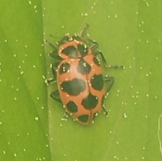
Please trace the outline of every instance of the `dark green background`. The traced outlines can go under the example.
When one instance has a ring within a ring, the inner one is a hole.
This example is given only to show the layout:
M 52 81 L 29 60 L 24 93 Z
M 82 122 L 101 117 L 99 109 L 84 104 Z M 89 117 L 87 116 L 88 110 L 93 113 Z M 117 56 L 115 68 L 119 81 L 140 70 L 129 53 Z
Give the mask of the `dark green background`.
M 32 161 L 36 160 L 57 161 L 111 161 L 116 160 L 137 161 L 158 161 L 162 160 L 161 137 L 162 137 L 161 124 L 162 115 L 161 104 L 162 92 L 161 88 L 162 84 L 161 81 L 162 75 L 161 71 L 162 65 L 162 4 L 160 1 L 142 0 L 136 0 L 132 1 L 124 0 L 75 0 L 27 1 L 18 0 L 12 1 L 8 0 L 0 2 L 0 160 L 7 161 Z M 63 110 L 60 104 L 53 100 L 49 96 L 50 92 L 54 90 L 55 85 L 46 86 L 44 82 L 44 78 L 51 78 L 51 72 L 49 65 L 52 59 L 48 57 L 48 52 L 52 49 L 47 45 L 43 46 L 45 38 L 54 43 L 61 39 L 66 32 L 71 34 L 78 33 L 84 28 L 87 23 L 91 26 L 88 31 L 91 39 L 98 41 L 101 50 L 111 65 L 123 65 L 125 70 L 114 70 L 106 71 L 104 73 L 115 77 L 116 81 L 108 97 L 105 101 L 106 108 L 111 112 L 108 118 L 102 113 L 97 117 L 94 124 L 90 126 L 83 126 L 73 121 L 70 117 L 67 122 L 60 121 L 63 115 Z M 53 37 L 48 36 L 52 33 Z

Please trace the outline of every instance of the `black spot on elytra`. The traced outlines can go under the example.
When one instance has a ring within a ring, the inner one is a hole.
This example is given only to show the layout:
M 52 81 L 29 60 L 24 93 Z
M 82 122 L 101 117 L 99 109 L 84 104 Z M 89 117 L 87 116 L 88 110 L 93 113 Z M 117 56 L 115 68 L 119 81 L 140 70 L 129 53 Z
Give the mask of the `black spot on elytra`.
M 67 56 L 71 58 L 75 58 L 78 57 L 78 50 L 73 46 L 69 46 L 61 51 L 63 52 L 62 53 L 66 54 Z
M 68 110 L 70 113 L 74 113 L 78 111 L 77 105 L 72 101 L 69 101 L 66 106 Z
M 65 73 L 70 69 L 70 64 L 69 63 L 65 63 L 61 65 L 59 71 L 60 74 Z
M 77 95 L 82 92 L 86 89 L 86 85 L 84 81 L 80 79 L 75 78 L 73 79 L 68 81 L 64 81 L 61 85 L 62 90 L 66 92 L 70 95 Z
M 96 96 L 95 96 L 90 93 L 87 97 L 82 100 L 82 104 L 85 108 L 90 110 L 91 109 L 95 108 L 98 103 L 98 100 Z
M 98 66 L 100 66 L 100 62 L 95 56 L 93 59 L 94 63 Z
M 88 122 L 89 118 L 89 116 L 87 115 L 82 115 L 78 117 L 78 120 L 84 123 Z
M 78 50 L 83 57 L 88 54 L 88 47 L 87 46 L 83 44 L 79 44 L 78 46 Z
M 98 90 L 102 90 L 104 85 L 104 82 L 102 74 L 98 74 L 100 75 L 94 75 L 91 79 L 91 84 L 94 89 Z
M 91 67 L 84 59 L 80 59 L 77 69 L 79 73 L 83 74 L 87 74 L 91 71 Z

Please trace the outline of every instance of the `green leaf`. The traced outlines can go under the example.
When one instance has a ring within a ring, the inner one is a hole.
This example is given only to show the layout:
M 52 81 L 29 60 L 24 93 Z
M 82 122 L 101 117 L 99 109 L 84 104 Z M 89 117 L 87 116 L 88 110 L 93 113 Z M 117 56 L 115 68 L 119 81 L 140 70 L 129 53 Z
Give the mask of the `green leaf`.
M 51 161 L 48 139 L 47 101 L 46 87 L 42 76 L 46 74 L 46 67 L 45 63 L 44 50 L 42 46 L 42 42 L 43 38 L 41 4 L 40 2 L 35 2 L 31 5 L 27 0 L 26 2 L 16 0 L 18 1 L 4 1 L 0 2 L 0 73 L 0 127 L 0 160 L 7 161 L 13 161 L 46 160 Z
M 52 160 L 57 161 L 83 161 L 132 160 L 145 160 L 149 161 L 162 159 L 162 131 L 161 102 L 162 92 L 161 87 L 162 49 L 162 34 L 161 30 L 162 26 L 161 18 L 162 12 L 162 5 L 159 1 L 143 0 L 127 1 L 121 0 L 113 1 L 107 0 L 99 1 L 95 0 L 81 1 L 75 0 L 67 1 L 63 0 L 55 1 L 17 1 L 4 1 L 0 2 L 0 102 L 0 156 L 1 160 L 6 161 Z M 56 84 L 48 86 L 48 92 L 44 81 L 44 77 L 51 78 L 52 74 L 49 64 L 54 60 L 47 55 L 52 50 L 49 45 L 43 46 L 43 38 L 54 44 L 62 38 L 66 32 L 72 34 L 79 33 L 87 24 L 91 25 L 88 31 L 91 39 L 95 40 L 99 43 L 99 47 L 110 65 L 124 65 L 124 70 L 108 70 L 103 73 L 115 77 L 115 82 L 108 96 L 105 100 L 105 107 L 110 111 L 107 119 L 102 111 L 95 120 L 95 124 L 88 126 L 83 126 L 74 121 L 69 117 L 67 122 L 61 121 L 64 111 L 61 104 L 53 100 L 49 97 L 50 93 L 57 88 Z
M 162 49 L 161 45 L 162 35 L 161 29 L 162 27 L 161 19 L 162 11 L 161 9 L 162 5 L 156 1 L 153 2 L 149 0 L 145 1 L 138 0 L 134 1 L 126 1 L 122 0 L 112 1 L 107 0 L 101 1 L 97 1 L 93 0 L 85 1 L 72 0 L 68 2 L 64 0 L 58 1 L 44 1 L 43 4 L 45 6 L 44 17 L 44 24 L 45 37 L 54 44 L 62 38 L 66 32 L 71 34 L 78 33 L 88 24 L 91 26 L 88 31 L 91 39 L 95 39 L 99 44 L 99 48 L 107 59 L 109 64 L 114 65 L 123 65 L 125 70 L 113 70 L 105 71 L 105 74 L 115 77 L 115 83 L 111 90 L 109 95 L 105 101 L 106 108 L 110 111 L 109 118 L 105 118 L 102 112 L 97 117 L 94 124 L 89 126 L 85 127 L 75 122 L 69 117 L 67 122 L 62 122 L 60 119 L 63 115 L 64 110 L 60 104 L 49 98 L 48 105 L 50 110 L 49 119 L 49 136 L 52 138 L 50 143 L 52 155 L 54 160 L 62 160 L 60 161 L 74 160 L 78 161 L 82 160 L 87 161 L 91 160 L 95 161 L 120 160 L 145 160 L 149 161 L 162 159 L 159 146 L 160 139 L 158 139 L 158 119 L 161 113 L 160 100 L 162 96 L 161 87 L 161 81 L 162 75 L 160 70 L 162 59 L 161 55 Z M 54 84 L 48 87 L 49 94 L 57 88 Z M 53 48 L 46 46 L 47 53 Z M 48 67 L 49 77 L 53 75 Z M 47 64 L 53 60 L 48 57 Z M 52 33 L 53 37 L 48 36 Z

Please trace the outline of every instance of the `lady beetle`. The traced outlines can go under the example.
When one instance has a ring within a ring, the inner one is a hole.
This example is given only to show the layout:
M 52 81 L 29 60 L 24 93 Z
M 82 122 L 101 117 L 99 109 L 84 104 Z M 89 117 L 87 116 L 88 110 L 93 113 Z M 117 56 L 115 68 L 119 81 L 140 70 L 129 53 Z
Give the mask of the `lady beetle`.
M 100 55 L 106 67 L 108 68 L 108 65 L 104 56 L 98 49 L 98 44 L 95 42 L 85 37 L 88 26 L 82 31 L 80 35 L 75 35 L 71 36 L 66 34 L 59 43 L 58 41 L 58 46 L 56 47 L 52 44 L 48 42 L 48 44 L 54 48 L 54 51 L 50 55 L 55 58 L 56 62 L 52 64 L 52 70 L 54 78 L 53 80 L 57 81 L 58 89 L 51 93 L 51 97 L 56 100 L 62 103 L 65 109 L 66 113 L 70 115 L 75 120 L 84 125 L 88 125 L 93 123 L 94 118 L 102 109 L 108 114 L 103 104 L 105 96 L 112 86 L 114 82 L 114 77 L 103 76 L 103 72 L 97 55 Z

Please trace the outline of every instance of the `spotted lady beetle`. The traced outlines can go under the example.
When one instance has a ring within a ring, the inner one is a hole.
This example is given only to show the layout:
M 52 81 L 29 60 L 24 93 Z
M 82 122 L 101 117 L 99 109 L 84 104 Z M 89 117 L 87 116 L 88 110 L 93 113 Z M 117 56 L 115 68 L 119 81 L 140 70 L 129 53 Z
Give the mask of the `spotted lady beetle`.
M 46 42 L 54 49 L 50 55 L 57 61 L 51 65 L 53 76 L 54 78 L 51 80 L 57 82 L 58 89 L 51 93 L 51 97 L 56 100 L 62 103 L 65 109 L 66 113 L 70 115 L 73 119 L 84 125 L 88 125 L 93 123 L 94 117 L 103 109 L 108 116 L 108 113 L 104 107 L 104 99 L 106 94 L 108 93 L 114 82 L 114 77 L 103 76 L 103 71 L 99 60 L 96 56 L 100 55 L 103 62 L 106 68 L 108 68 L 107 62 L 104 56 L 98 49 L 98 43 L 89 39 L 86 35 L 86 30 L 87 32 L 88 24 L 81 33 L 80 35 L 72 35 L 74 36 L 66 35 L 64 36 L 61 41 L 59 41 L 56 48 L 51 42 Z

